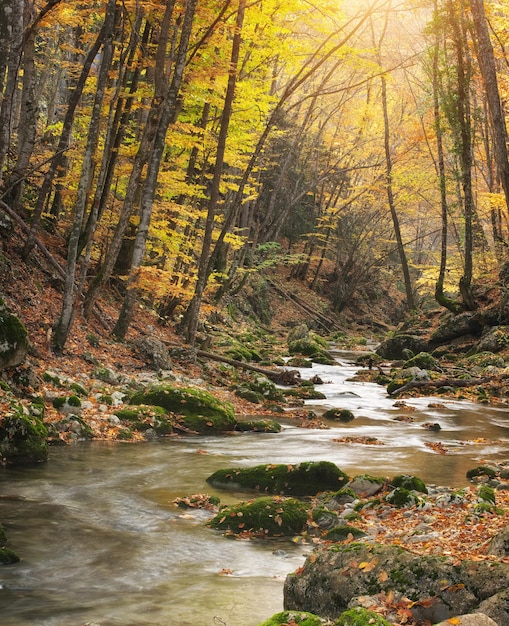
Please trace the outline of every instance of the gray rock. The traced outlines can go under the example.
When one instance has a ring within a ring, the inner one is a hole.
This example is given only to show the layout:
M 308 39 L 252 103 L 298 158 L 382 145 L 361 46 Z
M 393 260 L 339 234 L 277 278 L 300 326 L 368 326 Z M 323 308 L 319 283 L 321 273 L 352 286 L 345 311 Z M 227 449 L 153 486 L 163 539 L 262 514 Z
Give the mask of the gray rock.
M 138 351 L 147 364 L 156 370 L 167 370 L 171 369 L 171 358 L 167 347 L 163 342 L 155 338 L 145 336 L 138 340 L 135 345 Z
M 473 613 L 457 616 L 456 616 L 460 621 L 457 626 L 497 626 L 497 623 L 487 616 L 483 614 L 479 613 Z M 438 626 L 451 626 L 451 622 L 445 621 L 435 625 Z M 499 626 L 501 626 L 501 622 Z
M 353 598 L 391 591 L 404 596 L 415 602 L 412 611 L 415 619 L 435 623 L 460 615 L 470 613 L 478 609 L 491 616 L 496 611 L 503 612 L 503 598 L 491 598 L 497 594 L 509 593 L 509 565 L 504 563 L 462 561 L 459 565 L 451 559 L 436 555 L 415 555 L 396 546 L 354 543 L 345 545 L 337 544 L 320 550 L 308 557 L 302 570 L 287 577 L 284 588 L 284 607 L 293 609 L 307 611 L 333 619 L 348 607 Z M 358 568 L 362 562 L 370 563 L 372 567 Z M 509 624 L 509 617 L 498 624 Z
M 28 352 L 29 345 L 26 329 L 19 319 L 11 312 L 0 296 L 0 371 L 9 368 L 15 367 L 22 364 Z
M 428 346 L 427 341 L 417 336 L 405 334 L 401 334 L 386 339 L 380 344 L 376 350 L 376 353 L 383 358 L 392 360 L 397 359 L 408 359 L 408 350 L 411 354 L 415 354 L 427 351 Z
M 505 589 L 487 598 L 481 603 L 478 608 L 479 613 L 486 615 L 495 623 L 500 626 L 505 626 L 509 624 L 509 589 Z M 477 626 L 476 621 L 471 623 Z M 484 622 L 480 623 L 484 626 Z M 487 624 L 491 624 L 491 622 L 487 622 Z
M 505 528 L 492 538 L 489 544 L 487 549 L 487 553 L 499 557 L 505 557 L 509 555 L 509 526 L 506 526 Z
M 385 482 L 383 479 L 379 479 L 364 475 L 353 477 L 353 479 L 345 486 L 351 489 L 356 495 L 364 497 L 369 497 L 381 491 L 384 486 Z

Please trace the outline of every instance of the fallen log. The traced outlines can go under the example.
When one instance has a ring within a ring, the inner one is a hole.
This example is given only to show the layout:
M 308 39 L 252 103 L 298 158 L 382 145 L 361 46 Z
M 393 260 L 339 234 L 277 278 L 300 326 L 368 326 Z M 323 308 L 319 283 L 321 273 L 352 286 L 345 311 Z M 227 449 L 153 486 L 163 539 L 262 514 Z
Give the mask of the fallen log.
M 196 353 L 198 357 L 200 357 L 228 364 L 234 367 L 252 371 L 264 375 L 274 383 L 287 386 L 296 385 L 301 381 L 300 373 L 296 370 L 281 369 L 273 370 L 253 365 L 249 363 L 228 358 L 214 353 L 210 353 L 202 350 L 197 350 Z
M 472 387 L 477 385 L 481 385 L 494 379 L 494 377 L 483 377 L 485 378 L 467 379 L 454 379 L 448 378 L 436 380 L 430 380 L 426 381 L 414 380 L 410 381 L 389 394 L 391 397 L 395 397 L 408 390 L 416 388 L 423 389 L 423 388 L 434 389 L 447 386 L 460 388 L 467 387 Z

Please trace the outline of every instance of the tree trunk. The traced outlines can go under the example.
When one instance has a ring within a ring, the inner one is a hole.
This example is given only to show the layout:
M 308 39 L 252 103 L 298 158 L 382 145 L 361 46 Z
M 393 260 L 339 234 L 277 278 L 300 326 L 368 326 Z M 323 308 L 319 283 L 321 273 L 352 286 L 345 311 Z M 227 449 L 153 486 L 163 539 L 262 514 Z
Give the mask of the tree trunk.
M 68 148 L 76 109 L 80 100 L 87 79 L 93 64 L 107 34 L 104 22 L 102 27 L 84 62 L 80 76 L 75 87 L 72 91 L 65 117 L 63 122 L 63 126 L 58 145 L 42 184 L 32 218 L 31 228 L 24 247 L 22 254 L 24 258 L 28 257 L 33 247 L 33 239 L 37 234 L 45 205 L 53 183 L 54 178 Z
M 509 210 L 509 166 L 507 145 L 508 137 L 506 123 L 499 92 L 493 47 L 491 43 L 485 12 L 483 0 L 470 0 L 470 6 L 478 42 L 477 56 L 484 83 L 487 100 L 489 108 L 495 148 L 495 157 L 498 172 L 505 197 L 506 205 Z
M 201 253 L 199 261 L 197 280 L 193 297 L 186 312 L 186 340 L 193 346 L 195 342 L 198 322 L 202 299 L 208 277 L 208 270 L 216 210 L 219 200 L 220 183 L 222 178 L 224 158 L 229 125 L 231 117 L 237 78 L 237 70 L 240 52 L 241 36 L 245 10 L 246 0 L 239 0 L 236 22 L 236 26 L 233 38 L 227 89 L 220 125 L 216 156 L 207 211 L 207 215 Z
M 98 145 L 101 113 L 103 103 L 113 56 L 113 37 L 115 26 L 116 0 L 109 0 L 103 25 L 105 37 L 92 112 L 87 141 L 77 193 L 73 222 L 69 238 L 65 282 L 62 307 L 60 317 L 55 329 L 53 340 L 54 352 L 61 353 L 66 342 L 74 319 L 75 307 L 74 291 L 75 287 L 75 277 L 79 248 L 79 241 L 94 165 L 94 161 Z
M 181 31 L 178 53 L 175 62 L 172 80 L 165 99 L 164 107 L 151 155 L 149 159 L 146 178 L 141 199 L 140 222 L 135 240 L 127 291 L 118 319 L 113 332 L 118 337 L 123 339 L 131 322 L 134 306 L 138 295 L 134 283 L 144 258 L 158 175 L 165 147 L 165 142 L 168 126 L 176 121 L 177 113 L 177 104 L 183 77 L 196 6 L 198 0 L 190 0 L 187 4 Z M 163 71 L 165 60 L 164 55 L 161 55 L 161 75 Z M 167 17 L 169 31 L 171 13 Z M 162 83 L 163 75 L 160 80 Z

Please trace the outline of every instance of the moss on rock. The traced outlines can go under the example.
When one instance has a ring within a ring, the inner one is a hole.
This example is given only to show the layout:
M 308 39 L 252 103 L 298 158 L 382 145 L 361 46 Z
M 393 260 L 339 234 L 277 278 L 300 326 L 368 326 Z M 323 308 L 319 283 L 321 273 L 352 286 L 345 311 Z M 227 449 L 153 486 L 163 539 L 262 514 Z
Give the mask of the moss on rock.
M 274 615 L 270 618 L 259 625 L 260 626 L 287 626 L 290 624 L 295 624 L 301 626 L 320 626 L 326 622 L 314 614 L 302 611 L 284 611 Z
M 16 563 L 20 561 L 20 557 L 13 551 L 7 548 L 0 548 L 0 565 L 6 565 Z
M 201 434 L 208 434 L 218 432 L 232 431 L 236 426 L 236 422 L 233 405 L 227 402 L 222 402 L 214 396 L 206 391 L 193 388 L 178 388 L 168 385 L 158 385 L 136 393 L 131 397 L 130 405 L 154 405 L 162 407 L 178 416 L 178 422 L 186 428 Z
M 363 531 L 353 526 L 347 524 L 343 524 L 335 527 L 329 530 L 326 534 L 325 538 L 328 540 L 338 542 L 344 541 L 350 537 L 354 538 L 358 538 L 363 537 L 367 534 L 363 532 Z
M 348 409 L 333 408 L 328 410 L 323 414 L 323 418 L 344 423 L 348 423 L 354 419 L 354 415 L 352 411 Z
M 26 328 L 18 318 L 10 310 L 5 304 L 0 296 L 0 371 L 8 368 L 15 367 L 21 364 L 27 355 L 29 345 Z
M 380 615 L 374 612 L 361 607 L 355 607 L 342 613 L 338 620 L 335 621 L 333 626 L 391 626 L 389 622 Z
M 122 422 L 126 423 L 131 428 L 143 432 L 149 429 L 153 429 L 157 434 L 162 435 L 170 434 L 173 430 L 172 422 L 168 415 L 167 411 L 161 406 L 153 406 L 139 405 L 132 408 L 124 407 L 116 410 L 115 414 Z
M 0 457 L 5 464 L 28 464 L 46 461 L 48 457 L 48 445 L 46 439 L 48 432 L 41 419 L 35 416 L 25 414 L 22 406 L 12 401 L 7 413 L 0 424 Z
M 285 536 L 298 534 L 304 530 L 308 516 L 307 509 L 303 503 L 293 498 L 285 498 L 265 496 L 263 497 L 230 505 L 221 510 L 208 524 L 212 529 L 228 531 L 235 534 L 247 532 L 262 536 Z
M 415 476 L 411 475 L 403 475 L 398 475 L 392 478 L 390 482 L 392 486 L 401 488 L 409 490 L 417 491 L 421 493 L 427 494 L 428 490 L 423 480 Z
M 264 419 L 262 420 L 253 420 L 241 421 L 237 422 L 236 430 L 243 432 L 253 432 L 274 433 L 278 433 L 282 430 L 281 424 L 274 420 L 270 419 Z
M 254 490 L 269 493 L 301 495 L 314 495 L 323 491 L 336 491 L 348 483 L 349 477 L 334 464 L 326 461 L 304 462 L 297 464 L 266 464 L 255 466 L 251 468 L 229 468 L 216 471 L 206 481 L 216 487 Z

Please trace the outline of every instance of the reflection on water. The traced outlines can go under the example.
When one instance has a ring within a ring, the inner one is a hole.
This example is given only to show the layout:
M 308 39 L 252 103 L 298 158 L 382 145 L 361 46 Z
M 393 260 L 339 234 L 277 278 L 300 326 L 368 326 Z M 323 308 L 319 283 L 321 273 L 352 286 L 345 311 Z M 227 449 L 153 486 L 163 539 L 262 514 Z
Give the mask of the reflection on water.
M 22 563 L 0 568 L 0 612 L 2 626 L 80 626 L 89 621 L 102 626 L 156 625 L 161 626 L 254 626 L 282 608 L 282 586 L 286 574 L 300 566 L 310 548 L 287 540 L 252 542 L 226 539 L 205 527 L 206 513 L 196 511 L 193 518 L 172 504 L 174 497 L 200 492 L 217 493 L 225 503 L 247 497 L 238 493 L 219 493 L 206 484 L 206 478 L 217 469 L 233 465 L 248 466 L 266 462 L 297 462 L 305 460 L 330 460 L 350 474 L 365 473 L 388 476 L 403 472 L 418 474 L 428 482 L 458 486 L 466 485 L 465 472 L 480 459 L 497 460 L 509 459 L 508 410 L 443 399 L 408 399 L 408 408 L 397 408 L 381 386 L 348 381 L 357 368 L 316 366 L 312 370 L 327 382 L 322 388 L 328 399 L 308 404 L 317 414 L 333 406 L 351 409 L 356 418 L 347 425 L 332 424 L 329 430 L 298 429 L 287 420 L 282 434 L 240 434 L 232 437 L 186 438 L 131 445 L 96 442 L 52 449 L 50 462 L 38 467 L 0 470 L 0 518 L 8 531 L 9 545 L 23 557 Z M 336 442 L 339 437 L 367 435 L 378 438 L 385 445 L 369 446 Z M 435 454 L 425 442 L 449 442 L 454 451 L 446 455 Z M 443 430 L 434 433 L 421 427 L 424 422 L 438 422 Z M 396 415 L 411 415 L 413 423 L 394 421 Z M 484 437 L 489 443 L 464 443 Z M 303 370 L 303 377 L 311 377 L 309 370 Z

